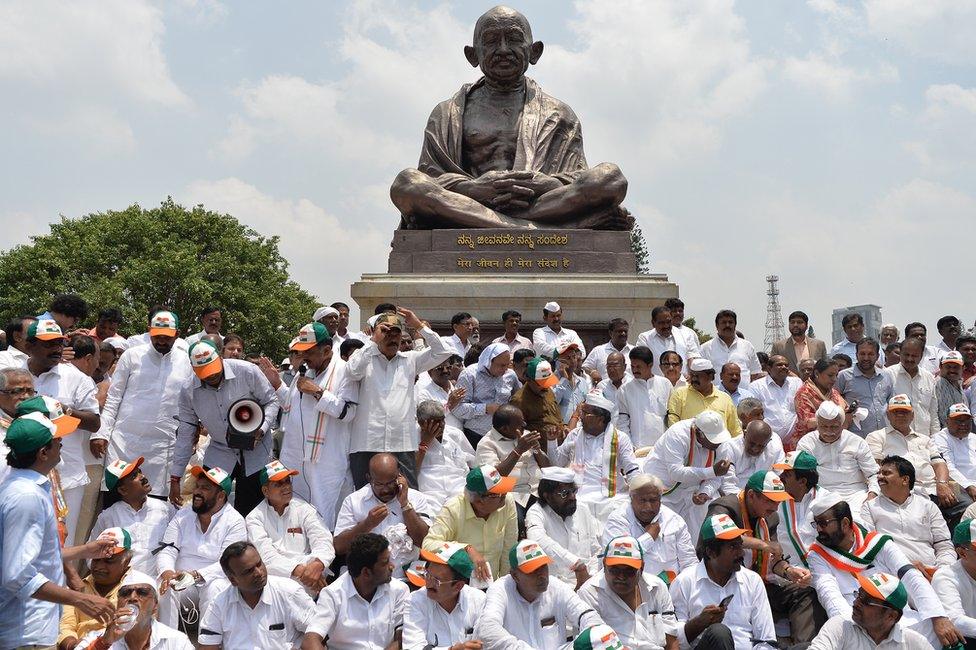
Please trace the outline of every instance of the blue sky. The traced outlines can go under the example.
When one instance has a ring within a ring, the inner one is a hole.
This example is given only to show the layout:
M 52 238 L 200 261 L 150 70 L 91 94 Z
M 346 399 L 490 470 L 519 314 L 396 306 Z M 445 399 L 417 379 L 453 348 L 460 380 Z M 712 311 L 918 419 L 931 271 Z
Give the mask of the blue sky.
M 828 338 L 831 308 L 870 301 L 883 306 L 885 319 L 901 325 L 916 318 L 929 324 L 952 311 L 971 324 L 976 316 L 965 298 L 968 250 L 958 249 L 976 216 L 973 150 L 976 143 L 976 0 L 889 0 L 788 2 L 701 0 L 543 0 L 518 3 L 547 49 L 530 75 L 581 115 L 589 163 L 616 161 L 631 181 L 627 204 L 637 216 L 651 247 L 652 267 L 679 284 L 690 314 L 709 324 L 716 310 L 730 305 L 740 313 L 740 327 L 757 344 L 763 341 L 766 274 L 780 275 L 784 315 L 796 307 L 808 311 L 819 334 Z M 263 233 L 280 235 L 295 278 L 327 302 L 348 297 L 348 286 L 363 273 L 385 271 L 387 248 L 398 217 L 386 194 L 395 172 L 416 164 L 424 121 L 434 104 L 477 76 L 461 56 L 476 17 L 491 5 L 468 2 L 303 2 L 98 0 L 71 2 L 7 0 L 0 8 L 0 140 L 5 154 L 0 165 L 0 249 L 25 241 L 61 214 L 71 217 L 132 204 L 155 205 L 167 196 L 231 213 Z

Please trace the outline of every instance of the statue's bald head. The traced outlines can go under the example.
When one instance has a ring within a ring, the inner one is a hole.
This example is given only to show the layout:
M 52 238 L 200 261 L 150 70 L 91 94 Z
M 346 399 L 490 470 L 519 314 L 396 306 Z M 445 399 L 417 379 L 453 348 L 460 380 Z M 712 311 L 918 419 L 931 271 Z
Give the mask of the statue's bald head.
M 543 43 L 533 42 L 531 28 L 525 16 L 519 12 L 504 6 L 496 6 L 485 13 L 477 20 L 474 31 L 473 44 L 464 48 L 466 58 L 473 67 L 480 67 L 490 85 L 499 88 L 513 88 L 521 84 L 523 76 L 529 65 L 537 62 L 543 51 Z
M 496 25 L 500 26 L 513 23 L 517 24 L 525 34 L 526 41 L 531 42 L 532 38 L 531 27 L 526 17 L 521 13 L 509 7 L 501 5 L 491 8 L 479 17 L 474 28 L 473 43 L 476 47 L 480 44 L 481 34 L 487 26 Z

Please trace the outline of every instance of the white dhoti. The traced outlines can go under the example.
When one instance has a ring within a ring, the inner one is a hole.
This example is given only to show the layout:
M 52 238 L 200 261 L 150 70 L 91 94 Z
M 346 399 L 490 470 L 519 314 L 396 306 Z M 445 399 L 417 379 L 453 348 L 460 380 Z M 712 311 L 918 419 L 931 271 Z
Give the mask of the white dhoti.
M 693 503 L 692 498 L 695 493 L 695 490 L 683 490 L 679 489 L 669 494 L 662 496 L 662 503 L 679 515 L 685 521 L 693 543 L 697 543 L 702 525 L 707 513 L 708 504 L 697 505 Z

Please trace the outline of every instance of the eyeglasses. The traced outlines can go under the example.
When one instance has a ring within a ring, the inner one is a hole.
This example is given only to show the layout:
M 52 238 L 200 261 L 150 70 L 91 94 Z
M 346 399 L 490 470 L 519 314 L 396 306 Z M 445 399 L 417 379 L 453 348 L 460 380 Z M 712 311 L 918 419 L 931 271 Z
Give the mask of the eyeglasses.
M 448 585 L 458 581 L 457 579 L 447 580 L 441 580 L 437 578 L 429 573 L 425 575 L 427 585 L 435 589 L 439 589 L 441 585 Z
M 855 600 L 860 601 L 864 605 L 890 609 L 896 611 L 901 611 L 885 601 L 879 600 L 871 596 L 863 589 L 859 589 L 855 595 Z
M 117 593 L 118 597 L 122 598 L 127 597 L 133 594 L 141 598 L 148 598 L 153 592 L 152 588 L 146 587 L 124 586 L 120 588 Z
M 838 518 L 832 518 L 828 519 L 819 521 L 814 518 L 811 523 L 815 529 L 819 529 L 826 528 L 831 522 L 838 521 Z
M 577 493 L 578 489 L 574 487 L 570 488 L 564 488 L 557 490 L 553 490 L 555 495 L 561 498 L 567 498 L 571 495 L 575 495 Z
M 385 488 L 394 489 L 398 486 L 398 479 L 394 479 L 391 481 L 385 482 L 371 481 L 371 484 L 374 488 L 379 489 Z
M 659 366 L 666 367 L 676 367 L 681 365 L 681 363 L 679 362 L 660 362 Z
M 480 499 L 487 500 L 497 500 L 504 499 L 505 495 L 504 494 L 490 493 L 486 493 L 478 495 Z
M 34 396 L 36 393 L 35 389 L 31 387 L 23 387 L 19 388 L 13 388 L 0 390 L 0 393 L 11 396 L 19 396 L 23 395 L 30 396 Z

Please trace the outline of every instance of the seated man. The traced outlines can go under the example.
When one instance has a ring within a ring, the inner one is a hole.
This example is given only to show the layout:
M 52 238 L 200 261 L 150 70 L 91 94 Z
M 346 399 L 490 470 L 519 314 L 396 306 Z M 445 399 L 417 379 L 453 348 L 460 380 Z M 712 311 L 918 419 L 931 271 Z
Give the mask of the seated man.
M 816 540 L 810 547 L 807 559 L 819 599 L 829 617 L 842 616 L 849 619 L 858 589 L 857 575 L 869 567 L 894 575 L 900 575 L 913 605 L 912 609 L 906 609 L 906 624 L 928 638 L 933 644 L 950 645 L 962 639 L 948 618 L 943 605 L 924 574 L 915 568 L 888 535 L 866 530 L 853 521 L 849 504 L 842 496 L 832 492 L 819 496 L 811 508 L 815 528 L 818 532 Z
M 581 629 L 603 623 L 598 614 L 579 598 L 572 588 L 559 580 L 549 581 L 549 565 L 551 561 L 537 542 L 524 540 L 512 547 L 508 555 L 509 573 L 500 577 L 488 588 L 485 608 L 475 628 L 476 638 L 483 640 L 485 650 L 525 650 L 561 648 L 570 633 L 574 637 Z
M 530 496 L 534 494 L 538 487 L 540 468 L 551 464 L 544 450 L 542 436 L 538 431 L 526 430 L 525 421 L 520 410 L 511 404 L 499 406 L 492 416 L 492 427 L 477 445 L 475 462 L 480 466 L 493 466 L 504 476 L 509 476 L 515 479 L 513 496 L 521 508 L 527 507 Z
M 235 541 L 245 541 L 247 536 L 244 518 L 226 502 L 232 487 L 232 477 L 217 466 L 208 470 L 195 465 L 190 471 L 196 479 L 191 503 L 180 509 L 169 523 L 163 537 L 156 557 L 160 588 L 160 620 L 171 627 L 177 628 L 181 603 L 187 601 L 195 602 L 201 614 L 205 614 L 210 602 L 227 584 L 219 563 L 221 551 Z M 171 590 L 171 582 L 179 581 L 187 574 L 193 577 L 193 583 L 178 592 Z
M 927 435 L 917 433 L 912 429 L 913 409 L 910 398 L 906 395 L 900 394 L 892 397 L 888 402 L 887 413 L 889 424 L 886 428 L 869 433 L 865 439 L 876 461 L 888 456 L 899 456 L 911 462 L 915 468 L 916 490 L 921 495 L 937 498 L 940 506 L 948 507 L 956 500 L 948 484 L 949 474 L 945 460 L 936 449 Z
M 823 488 L 819 488 L 818 464 L 816 458 L 804 451 L 794 451 L 787 453 L 784 460 L 773 465 L 773 469 L 780 471 L 780 478 L 792 499 L 780 503 L 778 513 L 780 522 L 777 528 L 777 536 L 784 558 L 793 566 L 807 566 L 806 558 L 810 544 L 814 541 L 816 534 L 811 522 L 810 507 L 816 497 L 826 492 Z
M 332 536 L 316 511 L 310 504 L 293 495 L 291 476 L 298 475 L 298 470 L 290 470 L 278 461 L 272 461 L 261 470 L 260 481 L 265 499 L 254 508 L 245 521 L 249 540 L 256 548 L 268 573 L 275 577 L 292 578 L 302 584 L 311 593 L 317 593 L 325 584 L 325 575 L 335 556 Z
M 656 576 L 644 570 L 644 552 L 638 540 L 630 536 L 612 538 L 603 552 L 603 569 L 585 583 L 578 591 L 579 598 L 593 608 L 607 624 L 616 632 L 624 646 L 630 648 L 657 648 L 674 650 L 678 648 L 677 623 L 671 598 L 666 584 Z
M 781 440 L 788 436 L 796 424 L 795 396 L 804 381 L 799 378 L 791 375 L 789 363 L 785 356 L 773 355 L 770 359 L 770 366 L 768 375 L 749 384 L 748 391 L 761 402 L 764 410 L 764 418 Z M 800 361 L 810 367 L 816 362 L 813 358 Z
M 766 421 L 765 412 L 765 408 L 762 402 L 754 397 L 744 397 L 736 406 L 736 410 L 743 432 L 748 424 L 753 421 Z
M 114 542 L 109 556 L 92 559 L 90 563 L 91 573 L 83 581 L 83 593 L 95 594 L 108 599 L 114 606 L 118 599 L 117 593 L 121 585 L 122 578 L 129 569 L 132 558 L 132 538 L 127 530 L 120 528 L 111 528 L 104 531 L 98 539 L 108 539 Z M 58 640 L 58 650 L 73 650 L 89 632 L 102 629 L 104 625 L 101 621 L 75 606 L 69 605 L 64 608 L 61 616 Z
M 847 500 L 852 510 L 858 512 L 865 501 L 876 497 L 880 492 L 877 482 L 878 466 L 864 440 L 844 428 L 844 410 L 833 402 L 823 401 L 816 413 L 817 429 L 804 435 L 797 444 L 797 450 L 807 452 L 817 459 L 818 464 L 819 486 Z
M 324 641 L 328 639 L 328 650 L 360 650 L 364 648 L 399 648 L 402 637 L 403 615 L 409 589 L 404 581 L 392 580 L 392 568 L 388 538 L 372 533 L 364 533 L 354 538 L 350 544 L 347 556 L 348 572 L 343 574 L 320 593 L 314 613 L 307 627 L 301 647 L 305 650 L 317 650 L 325 648 Z
M 692 420 L 680 421 L 669 428 L 646 460 L 643 471 L 661 479 L 666 487 L 663 497 L 663 503 L 680 516 L 687 523 L 689 531 L 698 530 L 705 517 L 706 505 L 711 499 L 722 494 L 738 494 L 738 488 L 730 456 L 731 452 L 728 443 L 731 438 L 722 415 L 714 411 L 705 410 Z
M 706 410 L 718 412 L 724 417 L 726 427 L 732 436 L 739 436 L 742 431 L 736 408 L 728 394 L 716 388 L 714 384 L 715 370 L 712 362 L 705 358 L 698 358 L 689 360 L 689 380 L 688 385 L 674 388 L 667 404 L 667 425 L 672 426 L 679 421 L 693 418 Z
M 647 474 L 636 474 L 631 477 L 629 487 L 629 501 L 619 505 L 609 518 L 603 530 L 602 543 L 607 544 L 615 537 L 631 536 L 637 539 L 643 552 L 643 565 L 644 571 L 657 576 L 668 583 L 682 570 L 697 563 L 694 545 L 684 520 L 668 507 L 662 504 L 663 484 L 658 477 Z
M 939 568 L 932 578 L 932 586 L 942 600 L 949 618 L 953 621 L 960 633 L 966 637 L 968 649 L 976 640 L 976 521 L 969 518 L 960 522 L 954 529 L 952 539 L 958 559 L 951 564 Z
M 569 467 L 576 475 L 579 488 L 579 499 L 601 523 L 606 521 L 615 506 L 627 491 L 626 480 L 629 475 L 637 472 L 639 468 L 629 436 L 615 427 L 611 421 L 612 402 L 595 392 L 587 395 L 582 410 L 581 424 L 571 432 L 557 450 L 555 460 L 557 465 Z
M 929 650 L 933 645 L 917 632 L 904 626 L 901 621 L 903 611 L 908 601 L 907 591 L 899 579 L 893 575 L 877 572 L 869 576 L 866 571 L 856 574 L 860 586 L 854 599 L 851 618 L 836 616 L 827 621 L 810 646 L 808 650 L 868 650 L 876 648 L 897 648 L 905 650 Z
M 466 491 L 447 501 L 437 516 L 423 542 L 423 548 L 433 553 L 446 542 L 456 542 L 464 545 L 475 564 L 475 577 L 482 580 L 503 575 L 509 570 L 508 557 L 504 549 L 509 548 L 517 541 L 518 529 L 514 498 L 509 495 L 513 488 L 515 481 L 512 477 L 502 476 L 494 467 L 482 466 L 471 470 L 466 478 Z
M 718 388 L 730 396 L 734 406 L 738 406 L 739 402 L 746 397 L 750 396 L 748 388 L 744 386 L 740 388 L 742 372 L 739 364 L 732 362 L 727 362 L 720 368 Z
M 421 375 L 414 386 L 415 400 L 418 406 L 424 401 L 432 400 L 442 405 L 445 410 L 445 424 L 461 431 L 462 421 L 452 414 L 451 410 L 459 404 L 465 395 L 464 390 L 456 387 L 451 377 L 452 370 L 463 368 L 463 357 L 453 353 L 449 358 L 436 367 L 429 370 L 426 377 Z
M 618 392 L 616 406 L 619 412 L 617 422 L 621 431 L 628 434 L 638 447 L 654 446 L 664 432 L 669 400 L 673 388 L 670 382 L 662 376 L 656 375 L 652 372 L 653 355 L 649 349 L 643 346 L 639 346 L 632 349 L 629 354 L 633 377 L 621 386 Z
M 773 614 L 789 617 L 792 639 L 798 643 L 809 642 L 826 619 L 823 609 L 817 606 L 816 593 L 809 585 L 811 573 L 802 564 L 793 565 L 783 557 L 784 553 L 776 539 L 779 520 L 776 511 L 779 504 L 792 499 L 781 480 L 772 470 L 754 472 L 739 495 L 728 495 L 715 500 L 708 506 L 708 516 L 728 515 L 736 526 L 750 531 L 741 537 L 746 558 L 744 565 L 758 574 L 763 579 Z M 702 540 L 698 540 L 700 555 Z
M 405 478 L 400 472 L 396 457 L 388 453 L 378 453 L 369 460 L 368 483 L 345 498 L 338 514 L 333 541 L 336 554 L 343 555 L 348 551 L 352 540 L 364 533 L 370 532 L 384 535 L 390 541 L 395 577 L 403 577 L 403 566 L 419 557 L 419 547 L 427 533 L 434 512 L 425 496 L 417 490 L 410 489 Z
M 295 582 L 285 577 L 269 576 L 268 569 L 254 545 L 246 541 L 232 543 L 223 550 L 219 563 L 231 585 L 215 598 L 207 612 L 201 617 L 198 642 L 201 650 L 211 650 L 254 647 L 270 650 L 290 650 L 301 641 L 313 614 L 315 605 L 307 593 Z
M 132 568 L 147 573 L 155 573 L 156 558 L 151 554 L 159 545 L 168 524 L 174 513 L 174 509 L 170 502 L 148 498 L 153 486 L 139 468 L 144 459 L 140 457 L 131 462 L 119 459 L 105 467 L 104 478 L 110 498 L 115 497 L 120 499 L 98 514 L 89 539 L 95 539 L 104 531 L 110 528 L 125 528 L 132 538 Z
M 543 434 L 546 441 L 555 441 L 563 435 L 564 427 L 560 410 L 553 389 L 559 381 L 548 361 L 541 357 L 533 357 L 527 363 L 525 369 L 526 382 L 512 395 L 511 402 L 523 415 L 525 429 Z
M 474 628 L 484 609 L 485 593 L 468 585 L 475 569 L 474 563 L 463 545 L 447 541 L 435 552 L 423 550 L 421 554 L 426 561 L 425 586 L 410 594 L 405 603 L 403 637 L 403 650 L 424 650 L 432 648 L 459 648 L 463 650 L 480 647 L 480 643 L 474 637 Z
M 552 561 L 551 572 L 557 578 L 577 589 L 594 573 L 596 565 L 595 555 L 600 551 L 600 526 L 587 507 L 577 508 L 577 478 L 575 472 L 567 468 L 548 467 L 543 469 L 538 491 L 538 501 L 529 508 L 525 520 L 527 538 L 537 541 Z
M 947 525 L 938 507 L 927 497 L 913 492 L 915 487 L 915 469 L 909 461 L 899 456 L 888 456 L 881 460 L 878 478 L 881 496 L 863 504 L 859 519 L 867 529 L 881 531 L 889 535 L 915 567 L 930 577 L 938 567 L 953 563 L 956 559 Z
M 145 573 L 135 570 L 129 570 L 122 579 L 117 592 L 118 604 L 113 625 L 88 633 L 76 647 L 76 650 L 128 650 L 136 648 L 148 648 L 148 650 L 194 650 L 194 646 L 183 633 L 156 620 L 159 602 L 159 595 L 155 579 Z M 131 620 L 132 606 L 139 608 L 133 624 Z M 131 626 L 126 632 L 118 623 L 125 622 L 127 628 L 131 622 Z
M 932 437 L 932 445 L 945 461 L 950 479 L 955 483 L 950 483 L 954 496 L 960 504 L 967 506 L 976 500 L 976 436 L 972 435 L 973 419 L 970 409 L 965 403 L 950 405 L 947 417 L 946 427 Z
M 705 519 L 700 531 L 701 559 L 697 564 L 682 571 L 671 585 L 671 594 L 678 626 L 678 637 L 681 647 L 703 650 L 744 650 L 748 649 L 771 650 L 776 646 L 776 635 L 769 603 L 762 579 L 754 572 L 743 566 L 743 542 L 741 538 L 747 531 L 736 526 L 728 515 L 716 515 Z
M 420 443 L 416 458 L 416 467 L 419 487 L 430 503 L 433 512 L 438 511 L 445 501 L 463 490 L 465 477 L 474 461 L 474 451 L 461 429 L 448 425 L 445 407 L 440 402 L 432 400 L 418 402 L 417 419 L 420 432 Z
M 745 425 L 743 435 L 733 438 L 728 443 L 731 449 L 731 458 L 735 469 L 736 479 L 740 489 L 744 487 L 750 476 L 757 471 L 769 469 L 782 460 L 784 456 L 782 442 L 778 436 L 774 435 L 770 426 L 762 420 L 754 420 Z
M 567 426 L 572 427 L 577 417 L 577 409 L 587 394 L 594 388 L 594 383 L 582 369 L 582 358 L 579 344 L 572 342 L 562 342 L 557 347 L 559 355 L 556 371 L 560 382 L 552 389 L 560 408 L 562 420 Z

